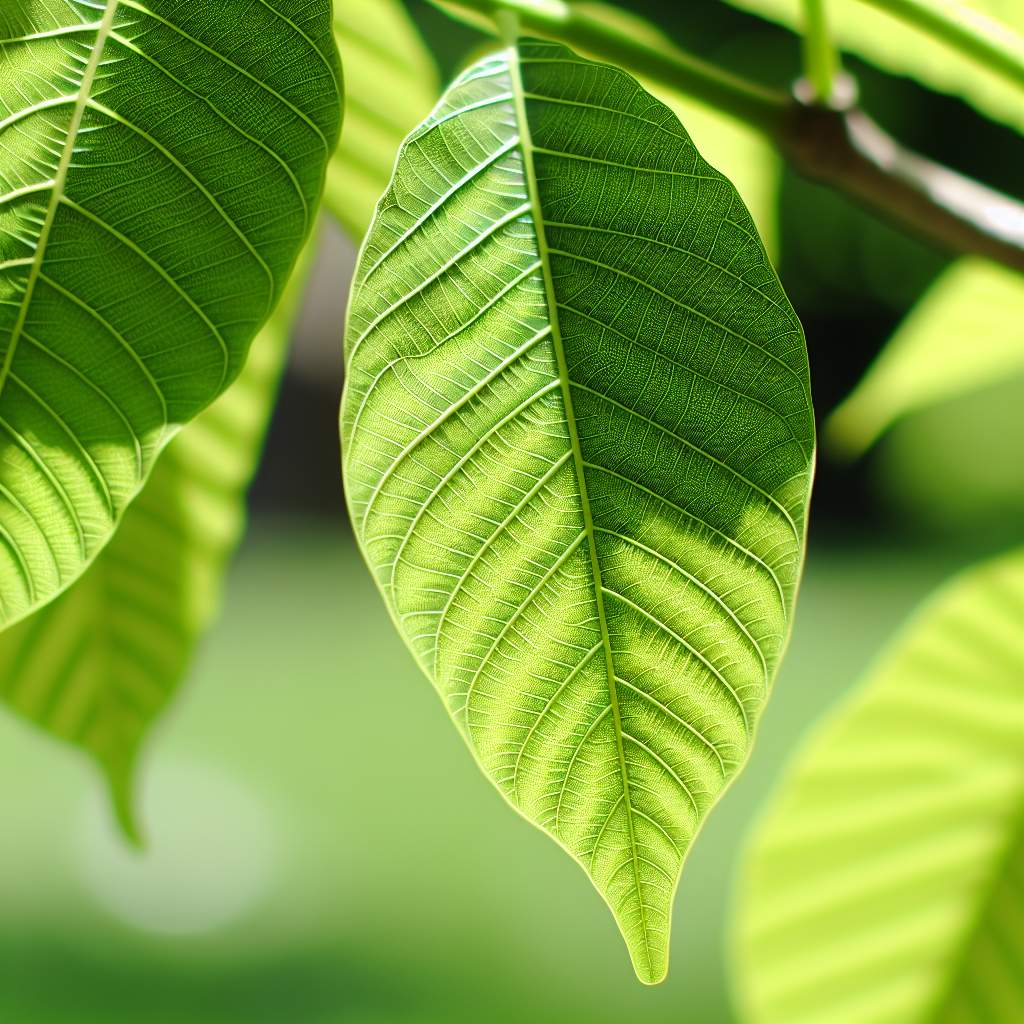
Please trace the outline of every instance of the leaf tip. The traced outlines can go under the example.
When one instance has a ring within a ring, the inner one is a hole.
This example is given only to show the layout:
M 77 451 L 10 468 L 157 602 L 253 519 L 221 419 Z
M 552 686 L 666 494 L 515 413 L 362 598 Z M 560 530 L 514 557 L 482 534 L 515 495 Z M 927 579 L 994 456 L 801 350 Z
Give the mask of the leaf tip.
M 124 757 L 114 758 L 110 757 L 100 758 L 100 764 L 105 778 L 110 806 L 122 836 L 132 848 L 141 853 L 145 848 L 145 838 L 136 812 L 135 767 L 134 752 Z
M 824 446 L 835 459 L 845 462 L 851 462 L 862 457 L 878 438 L 884 428 L 854 396 L 841 403 L 829 416 L 824 423 L 823 436 Z

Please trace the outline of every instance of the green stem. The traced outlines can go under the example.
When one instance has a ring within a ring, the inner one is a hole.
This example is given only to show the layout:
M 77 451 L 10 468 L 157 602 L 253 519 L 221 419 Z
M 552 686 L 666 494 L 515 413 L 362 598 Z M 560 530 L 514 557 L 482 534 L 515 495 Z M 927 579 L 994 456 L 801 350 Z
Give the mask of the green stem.
M 832 95 L 835 78 L 840 66 L 838 55 L 831 38 L 825 10 L 825 0 L 803 0 L 804 16 L 803 48 L 805 76 L 812 86 L 817 100 L 827 103 Z
M 601 59 L 629 69 L 632 73 L 668 88 L 681 91 L 739 120 L 769 136 L 775 136 L 784 126 L 790 106 L 788 95 L 726 72 L 667 43 L 648 42 L 621 31 L 585 10 L 558 0 L 457 0 L 437 5 L 467 15 L 471 21 L 492 32 L 501 12 L 515 12 L 523 33 L 532 33 L 556 40 L 591 53 Z
M 987 67 L 999 73 L 1024 89 L 1024 38 L 1007 27 L 976 10 L 952 0 L 862 0 L 867 3 L 919 28 Z

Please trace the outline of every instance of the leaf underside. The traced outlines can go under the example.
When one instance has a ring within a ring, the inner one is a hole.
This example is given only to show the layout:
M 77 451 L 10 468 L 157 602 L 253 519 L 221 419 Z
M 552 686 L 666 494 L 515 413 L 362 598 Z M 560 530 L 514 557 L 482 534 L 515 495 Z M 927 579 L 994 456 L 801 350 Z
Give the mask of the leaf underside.
M 700 158 L 675 116 L 627 75 L 550 43 L 526 42 L 467 69 L 405 146 L 360 257 L 346 329 L 347 379 L 341 417 L 347 494 L 358 540 L 402 634 L 443 698 L 483 769 L 513 804 L 579 860 L 615 913 L 641 980 L 655 982 L 665 976 L 672 897 L 686 850 L 711 806 L 742 762 L 786 637 L 799 569 L 814 447 L 804 337 L 736 190 Z
M 20 619 L 68 586 L 97 555 L 175 429 L 209 404 L 239 372 L 252 338 L 271 310 L 309 228 L 340 118 L 329 0 L 261 0 L 203 4 L 169 0 L 37 0 L 0 3 L 0 37 L 3 47 L 0 87 L 0 625 Z
M 756 833 L 747 860 L 737 923 L 740 976 L 747 1021 L 768 1024 L 994 1024 L 1024 1019 L 1024 550 L 969 573 L 943 591 L 911 624 L 852 699 L 817 734 L 783 781 L 778 797 Z

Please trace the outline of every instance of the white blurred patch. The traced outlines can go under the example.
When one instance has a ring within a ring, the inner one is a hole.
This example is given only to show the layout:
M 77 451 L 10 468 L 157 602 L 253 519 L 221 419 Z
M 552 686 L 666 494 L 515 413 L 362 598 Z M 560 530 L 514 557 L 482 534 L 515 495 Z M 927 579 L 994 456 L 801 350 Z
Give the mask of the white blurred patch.
M 117 831 L 101 793 L 92 793 L 81 807 L 74 862 L 88 891 L 112 915 L 146 931 L 165 934 L 191 934 L 213 931 L 235 921 L 260 903 L 271 889 L 278 862 L 271 812 L 258 793 L 220 768 L 208 764 L 161 759 L 143 770 L 140 819 L 146 840 L 145 850 L 132 849 Z

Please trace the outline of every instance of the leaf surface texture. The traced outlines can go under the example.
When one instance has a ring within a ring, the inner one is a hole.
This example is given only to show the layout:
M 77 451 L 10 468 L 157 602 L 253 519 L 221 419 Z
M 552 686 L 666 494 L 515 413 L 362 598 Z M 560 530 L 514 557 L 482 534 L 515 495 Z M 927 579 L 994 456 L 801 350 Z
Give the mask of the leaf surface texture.
M 588 872 L 616 916 L 642 981 L 665 976 L 672 897 L 685 853 L 711 806 L 744 759 L 786 637 L 800 565 L 814 444 L 803 334 L 734 186 L 703 161 L 674 115 L 626 74 L 549 43 L 526 42 L 468 68 L 405 145 L 360 257 L 347 324 L 347 379 L 341 417 L 347 494 L 357 537 L 401 632 L 442 696 L 483 769 L 513 805 L 557 840 Z
M 1020 551 L 968 573 L 938 594 L 907 628 L 856 692 L 801 752 L 751 843 L 738 908 L 738 960 L 747 1021 L 762 1024 L 972 1024 L 1024 1020 L 1024 560 Z
M 339 121 L 337 66 L 327 0 L 267 0 L 203 4 L 173 0 L 88 2 L 81 0 L 4 0 L 0 8 L 3 62 L 0 68 L 0 623 L 15 622 L 68 586 L 100 551 L 172 433 L 210 403 L 238 374 L 253 336 L 272 309 L 312 221 Z

